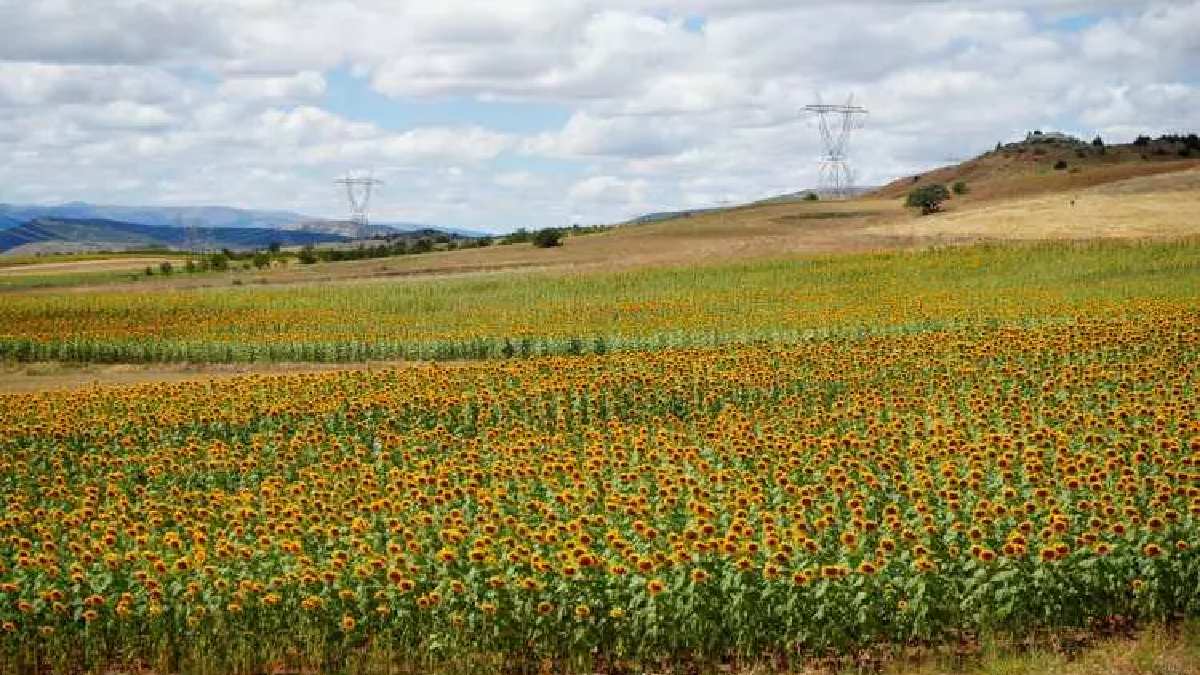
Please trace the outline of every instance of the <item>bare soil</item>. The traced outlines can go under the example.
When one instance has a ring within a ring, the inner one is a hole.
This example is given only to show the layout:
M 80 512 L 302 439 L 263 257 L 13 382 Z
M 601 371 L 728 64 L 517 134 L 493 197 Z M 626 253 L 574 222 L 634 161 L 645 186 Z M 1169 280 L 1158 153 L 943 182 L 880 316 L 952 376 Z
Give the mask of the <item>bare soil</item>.
M 250 363 L 226 364 L 88 364 L 49 362 L 11 364 L 0 364 L 0 395 L 78 389 L 99 386 L 118 386 L 157 382 L 204 381 L 250 375 L 272 375 L 309 372 L 325 372 L 339 370 L 378 370 L 428 366 L 428 362 L 414 361 L 375 361 L 359 363 Z M 468 361 L 438 363 L 438 367 L 460 367 Z
M 166 261 L 177 262 L 177 259 L 162 257 L 115 257 L 110 259 L 81 260 L 58 262 L 25 264 L 8 267 L 0 267 L 0 276 L 21 276 L 47 274 L 66 274 L 80 272 L 139 271 L 148 266 L 157 267 L 162 262 Z

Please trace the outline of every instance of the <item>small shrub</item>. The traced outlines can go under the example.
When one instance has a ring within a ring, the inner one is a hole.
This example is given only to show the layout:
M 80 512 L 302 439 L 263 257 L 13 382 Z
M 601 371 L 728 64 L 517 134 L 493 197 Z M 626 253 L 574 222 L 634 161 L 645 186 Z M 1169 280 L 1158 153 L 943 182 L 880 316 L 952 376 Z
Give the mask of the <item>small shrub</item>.
M 1054 164 L 1053 168 L 1056 170 L 1063 170 L 1067 169 L 1068 165 L 1066 161 L 1060 159 Z
M 554 228 L 546 228 L 537 231 L 534 235 L 532 240 L 534 245 L 539 248 L 551 248 L 561 245 L 562 233 L 558 230 Z
M 160 273 L 164 275 L 169 275 L 173 273 L 174 269 L 172 263 L 169 261 L 162 261 L 159 266 Z
M 305 245 L 300 251 L 298 255 L 298 261 L 302 264 L 312 264 L 316 263 L 318 259 L 316 255 L 314 247 L 311 245 Z
M 146 276 L 153 276 L 154 274 L 154 269 L 150 266 L 146 266 L 144 270 L 145 277 Z
M 955 182 L 952 187 L 953 193 L 956 195 L 964 195 L 968 193 L 969 189 L 965 181 L 959 181 Z
M 809 191 L 803 199 L 806 201 L 818 201 L 819 197 L 817 193 Z
M 942 203 L 951 196 L 944 184 L 930 184 L 913 190 L 907 195 L 906 206 L 911 207 L 920 207 L 923 215 L 928 215 L 940 211 Z

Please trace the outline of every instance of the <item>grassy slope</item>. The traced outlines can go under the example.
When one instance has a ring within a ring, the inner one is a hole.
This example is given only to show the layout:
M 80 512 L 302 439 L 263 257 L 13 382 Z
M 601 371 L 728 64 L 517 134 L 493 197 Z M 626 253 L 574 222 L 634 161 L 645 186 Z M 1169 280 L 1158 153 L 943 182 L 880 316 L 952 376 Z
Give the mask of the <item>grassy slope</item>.
M 1158 156 L 1147 154 L 1143 160 L 1143 150 L 1132 145 L 1110 146 L 1102 155 L 1093 147 L 1058 144 L 1030 144 L 1020 143 L 1006 146 L 1000 150 L 986 153 L 963 163 L 939 168 L 917 176 L 897 179 L 871 195 L 883 198 L 902 198 L 913 187 L 933 183 L 951 184 L 958 181 L 965 181 L 972 189 L 967 201 L 1002 199 L 1052 193 L 1067 193 L 1112 182 L 1200 167 L 1200 159 L 1183 159 L 1174 155 Z M 1066 163 L 1066 169 L 1057 170 L 1053 167 L 1060 161 Z
M 932 217 L 912 218 L 885 223 L 870 230 L 880 236 L 909 237 L 914 240 L 1005 240 L 1120 238 L 1166 238 L 1196 235 L 1200 230 L 1200 223 L 1194 214 L 1200 211 L 1200 168 L 1133 178 L 1064 193 L 1056 192 L 1002 200 L 957 198 L 950 203 L 946 212 Z

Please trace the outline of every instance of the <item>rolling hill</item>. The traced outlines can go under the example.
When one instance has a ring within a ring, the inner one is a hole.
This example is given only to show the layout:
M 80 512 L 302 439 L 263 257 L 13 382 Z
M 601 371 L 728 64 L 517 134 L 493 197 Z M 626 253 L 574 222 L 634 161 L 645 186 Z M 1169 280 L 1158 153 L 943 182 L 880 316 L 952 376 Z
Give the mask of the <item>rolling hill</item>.
M 189 236 L 194 236 L 191 246 L 209 249 L 229 248 L 234 250 L 264 248 L 274 242 L 284 246 L 351 241 L 348 237 L 318 232 L 247 227 L 221 228 L 197 228 L 190 232 L 185 228 L 155 226 L 104 219 L 84 219 L 40 217 L 21 223 L 9 217 L 0 220 L 0 252 L 33 252 L 49 250 L 121 250 L 159 248 L 176 249 L 189 247 Z
M 943 167 L 921 174 L 898 179 L 865 196 L 879 198 L 902 198 L 914 187 L 935 183 L 951 184 L 961 181 L 968 186 L 967 201 L 1011 198 L 1058 192 L 1069 192 L 1121 180 L 1175 171 L 1200 166 L 1200 140 L 1195 137 L 1166 136 L 1155 139 L 1144 137 L 1132 144 L 1097 145 L 1074 139 L 1048 136 L 1043 139 L 1032 135 L 1029 140 L 1006 144 L 962 163 Z

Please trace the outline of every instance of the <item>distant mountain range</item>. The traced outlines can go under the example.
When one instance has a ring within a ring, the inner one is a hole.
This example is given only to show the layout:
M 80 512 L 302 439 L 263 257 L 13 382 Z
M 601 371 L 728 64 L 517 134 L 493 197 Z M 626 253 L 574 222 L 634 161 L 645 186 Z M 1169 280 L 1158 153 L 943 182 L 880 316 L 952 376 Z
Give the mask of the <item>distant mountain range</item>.
M 154 226 L 113 220 L 39 217 L 22 223 L 10 217 L 0 215 L 0 253 L 36 253 L 163 248 L 174 249 L 190 248 L 243 250 L 265 248 L 274 243 L 286 246 L 352 241 L 349 237 L 328 233 L 253 227 L 205 227 L 189 228 Z
M 177 207 L 99 205 L 82 202 L 72 202 L 67 204 L 45 206 L 0 204 L 0 215 L 23 222 L 44 217 L 86 220 L 91 219 L 118 221 L 143 225 L 165 227 L 185 227 L 242 228 L 291 229 L 294 224 L 316 219 L 294 212 L 284 211 L 250 210 L 219 206 Z
M 218 206 L 191 206 L 177 207 L 100 205 L 83 202 L 73 202 L 59 205 L 13 205 L 0 203 L 0 229 L 7 224 L 28 222 L 38 218 L 81 220 L 104 220 L 167 228 L 255 228 L 332 234 L 353 239 L 419 230 L 431 229 L 467 237 L 492 236 L 485 232 L 415 223 L 372 223 L 365 231 L 350 221 L 319 218 L 285 210 L 257 210 Z

